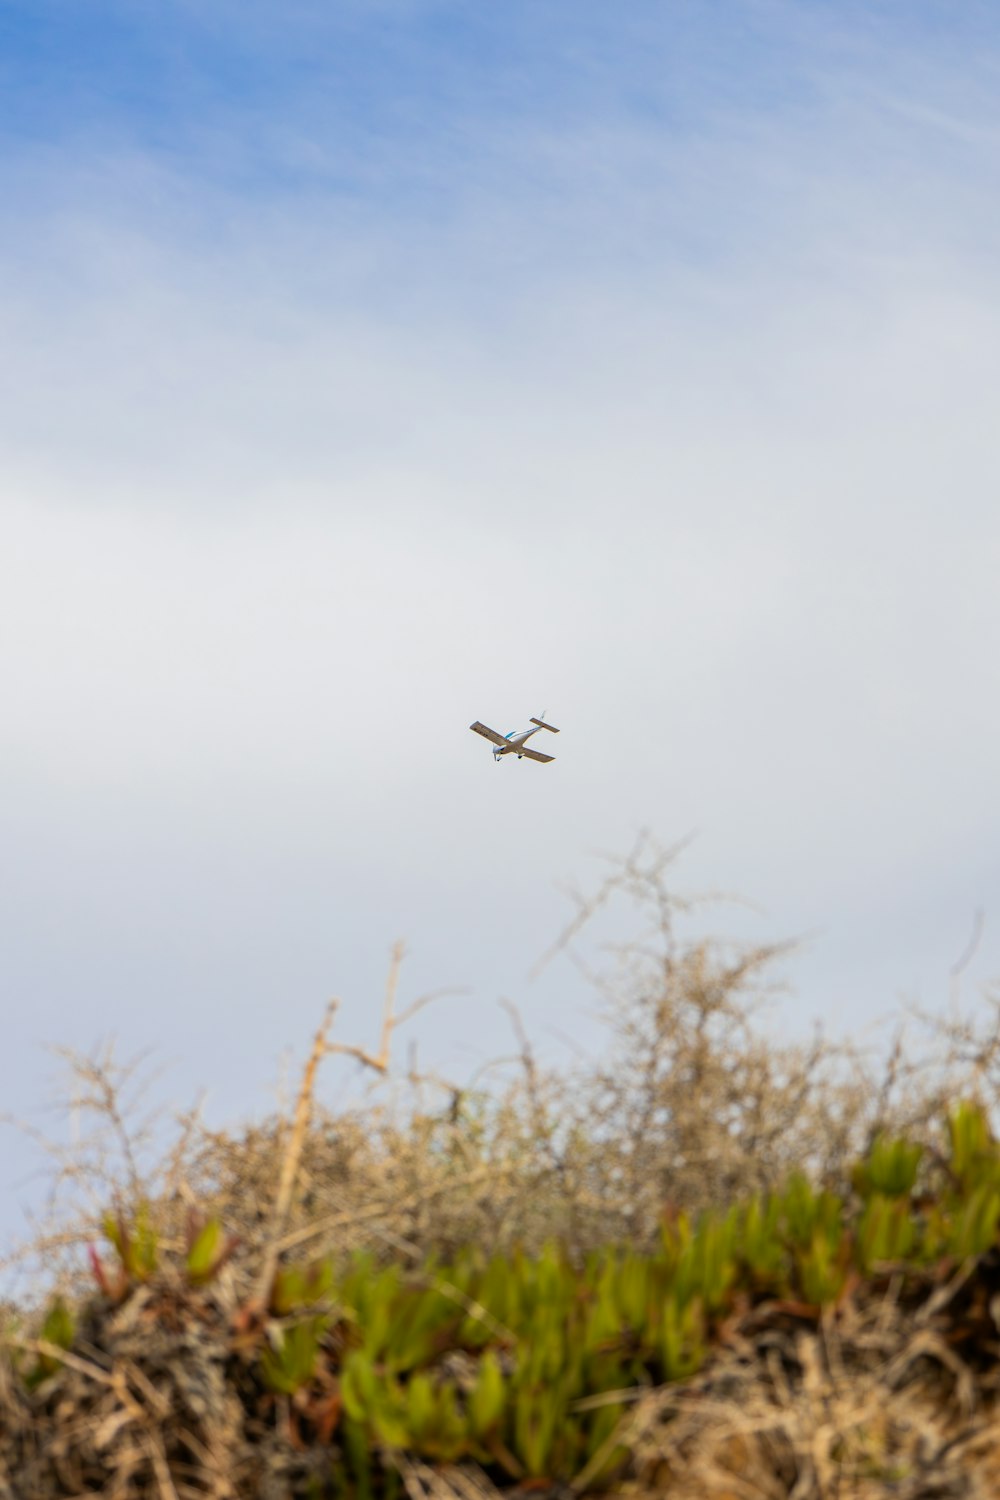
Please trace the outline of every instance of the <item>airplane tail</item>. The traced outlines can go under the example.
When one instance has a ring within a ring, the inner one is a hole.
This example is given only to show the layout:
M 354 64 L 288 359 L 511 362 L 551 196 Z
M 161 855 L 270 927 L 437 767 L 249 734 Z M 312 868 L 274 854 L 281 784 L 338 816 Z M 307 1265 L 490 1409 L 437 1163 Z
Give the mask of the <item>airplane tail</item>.
M 558 729 L 545 721 L 544 715 L 540 718 L 531 717 L 530 722 L 540 728 L 543 728 L 554 733 L 559 733 Z

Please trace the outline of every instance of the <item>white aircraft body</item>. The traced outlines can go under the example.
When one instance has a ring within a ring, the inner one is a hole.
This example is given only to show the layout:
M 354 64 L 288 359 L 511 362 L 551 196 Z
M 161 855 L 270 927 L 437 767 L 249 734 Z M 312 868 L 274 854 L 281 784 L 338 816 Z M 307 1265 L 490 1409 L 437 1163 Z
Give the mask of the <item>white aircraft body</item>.
M 528 747 L 526 741 L 540 729 L 545 729 L 553 733 L 560 732 L 555 727 L 545 722 L 544 718 L 533 718 L 529 721 L 533 727 L 520 732 L 513 731 L 504 737 L 478 720 L 470 725 L 470 729 L 489 740 L 494 745 L 493 754 L 496 764 L 503 756 L 516 754 L 518 759 L 525 757 L 543 763 L 550 762 L 556 758 Z

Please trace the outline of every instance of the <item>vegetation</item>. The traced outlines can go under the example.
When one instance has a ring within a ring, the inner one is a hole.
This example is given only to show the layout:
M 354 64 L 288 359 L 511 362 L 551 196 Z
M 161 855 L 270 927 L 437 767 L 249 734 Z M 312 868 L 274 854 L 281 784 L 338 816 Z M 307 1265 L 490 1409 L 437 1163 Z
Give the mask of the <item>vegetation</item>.
M 378 1052 L 329 1040 L 333 1006 L 314 1040 L 294 1112 L 234 1135 L 209 1131 L 188 1114 L 159 1162 L 146 1166 L 147 1132 L 129 1126 L 128 1077 L 109 1054 L 75 1061 L 77 1102 L 105 1126 L 57 1158 L 63 1205 L 32 1248 L 45 1270 L 36 1295 L 7 1310 L 0 1361 L 0 1497 L 19 1500 L 98 1493 L 128 1497 L 587 1495 L 758 1496 L 985 1497 L 999 1492 L 1000 1430 L 995 1413 L 1000 1291 L 1000 1153 L 992 1129 L 1000 1080 L 997 1006 L 988 996 L 971 1019 L 912 1018 L 930 1042 L 921 1053 L 899 1033 L 878 1061 L 828 1042 L 775 1046 L 757 1012 L 776 949 L 741 952 L 675 932 L 689 908 L 666 891 L 669 856 L 643 843 L 580 908 L 562 947 L 620 892 L 653 920 L 601 980 L 612 1038 L 602 1062 L 562 1076 L 540 1068 L 520 1028 L 517 1071 L 488 1092 L 409 1074 L 395 1092 L 391 1063 L 400 954 L 393 959 Z M 318 1067 L 333 1052 L 370 1071 L 382 1090 L 355 1111 L 322 1109 L 315 1098 Z

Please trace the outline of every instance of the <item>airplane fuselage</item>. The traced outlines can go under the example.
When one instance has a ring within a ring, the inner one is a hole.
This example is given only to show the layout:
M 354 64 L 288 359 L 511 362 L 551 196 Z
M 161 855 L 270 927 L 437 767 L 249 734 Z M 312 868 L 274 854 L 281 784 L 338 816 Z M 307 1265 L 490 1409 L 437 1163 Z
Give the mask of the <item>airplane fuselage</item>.
M 521 748 L 530 737 L 538 732 L 537 726 L 521 732 L 512 732 L 505 737 L 507 743 L 503 746 L 494 747 L 493 754 L 495 759 L 507 754 L 520 754 Z

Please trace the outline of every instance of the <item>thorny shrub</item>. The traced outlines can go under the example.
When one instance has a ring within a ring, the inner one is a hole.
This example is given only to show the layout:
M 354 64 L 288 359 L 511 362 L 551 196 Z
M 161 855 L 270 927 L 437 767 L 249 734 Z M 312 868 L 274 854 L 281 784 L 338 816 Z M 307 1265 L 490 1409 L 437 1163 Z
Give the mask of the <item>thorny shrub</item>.
M 593 894 L 575 897 L 576 913 L 544 962 L 562 952 L 582 963 L 579 944 L 596 916 L 618 901 L 632 912 L 633 934 L 588 981 L 597 986 L 608 1039 L 598 1059 L 560 1068 L 541 1066 L 515 1012 L 519 1054 L 514 1067 L 464 1086 L 392 1068 L 393 1032 L 422 1002 L 401 1013 L 395 1005 L 401 950 L 393 956 L 379 1051 L 323 1042 L 300 1116 L 294 1173 L 282 1203 L 280 1248 L 322 1253 L 363 1248 L 392 1257 L 519 1246 L 531 1254 L 555 1239 L 582 1253 L 615 1239 L 647 1249 L 655 1242 L 665 1205 L 694 1214 L 744 1193 L 776 1189 L 796 1167 L 835 1191 L 847 1191 L 851 1166 L 883 1132 L 932 1146 L 933 1124 L 959 1095 L 979 1101 L 992 1115 L 1000 1098 L 1000 990 L 988 991 L 970 1014 L 909 1015 L 888 1043 L 867 1051 L 841 1040 L 776 1041 L 764 1009 L 786 947 L 736 945 L 684 931 L 698 902 L 675 895 L 668 880 L 675 855 L 644 835 Z M 64 1053 L 72 1074 L 68 1098 L 75 1127 L 69 1144 L 44 1143 L 54 1161 L 50 1210 L 27 1243 L 10 1249 L 0 1270 L 33 1264 L 40 1273 L 31 1287 L 70 1289 L 80 1270 L 79 1246 L 92 1240 L 110 1205 L 129 1216 L 142 1205 L 158 1235 L 179 1243 L 192 1205 L 217 1218 L 250 1247 L 274 1241 L 275 1163 L 283 1158 L 296 1126 L 282 1115 L 230 1130 L 208 1129 L 194 1109 L 180 1116 L 165 1150 L 163 1122 L 141 1116 L 145 1060 L 121 1066 L 110 1046 L 90 1057 Z M 316 1100 L 311 1086 L 320 1054 L 342 1053 L 373 1073 L 376 1082 L 364 1105 L 340 1108 Z

